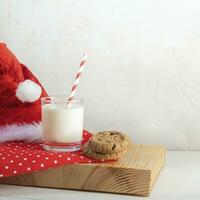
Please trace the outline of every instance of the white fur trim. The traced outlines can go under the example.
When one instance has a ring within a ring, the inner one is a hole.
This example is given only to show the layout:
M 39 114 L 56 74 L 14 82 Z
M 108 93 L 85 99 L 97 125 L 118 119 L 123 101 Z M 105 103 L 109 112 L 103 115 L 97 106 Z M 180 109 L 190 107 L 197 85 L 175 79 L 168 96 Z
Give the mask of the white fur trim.
M 32 124 L 28 124 L 18 125 L 16 124 L 8 125 L 0 127 L 0 142 L 17 141 L 24 140 L 30 142 L 37 140 L 41 137 L 41 125 L 36 123 Z
M 16 97 L 23 102 L 33 102 L 39 99 L 41 95 L 42 91 L 41 87 L 36 83 L 35 82 L 28 79 L 24 81 L 20 83 L 19 83 L 18 87 L 16 91 Z

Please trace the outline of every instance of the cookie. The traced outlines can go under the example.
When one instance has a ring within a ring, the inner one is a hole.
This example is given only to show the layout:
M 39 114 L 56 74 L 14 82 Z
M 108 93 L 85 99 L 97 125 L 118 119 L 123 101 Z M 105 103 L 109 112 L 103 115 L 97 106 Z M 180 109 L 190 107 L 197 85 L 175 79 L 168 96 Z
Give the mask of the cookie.
M 93 152 L 102 153 L 109 153 L 122 152 L 128 150 L 129 147 L 131 142 L 130 143 L 130 139 L 124 134 L 118 131 L 104 131 L 93 135 L 92 137 L 89 141 L 90 148 Z
M 89 142 L 88 142 L 84 144 L 82 148 L 82 152 L 88 157 L 98 160 L 115 160 L 121 157 L 124 152 L 120 152 L 108 153 L 98 153 L 91 150 Z

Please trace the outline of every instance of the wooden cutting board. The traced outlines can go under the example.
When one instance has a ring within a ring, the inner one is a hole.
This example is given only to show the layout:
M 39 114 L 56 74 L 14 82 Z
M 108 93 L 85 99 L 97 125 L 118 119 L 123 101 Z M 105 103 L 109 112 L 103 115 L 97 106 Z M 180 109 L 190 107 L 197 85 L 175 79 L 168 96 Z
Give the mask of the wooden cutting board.
M 152 189 L 160 172 L 164 165 L 165 159 L 165 152 L 164 147 L 155 145 L 134 145 L 125 156 L 117 161 L 107 162 L 95 164 L 94 163 L 86 164 L 79 164 L 65 165 L 61 167 L 43 171 L 13 177 L 5 178 L 0 178 L 0 183 L 7 184 L 18 185 L 33 186 L 53 188 L 72 189 L 92 191 L 102 192 L 119 193 L 133 195 L 148 196 Z

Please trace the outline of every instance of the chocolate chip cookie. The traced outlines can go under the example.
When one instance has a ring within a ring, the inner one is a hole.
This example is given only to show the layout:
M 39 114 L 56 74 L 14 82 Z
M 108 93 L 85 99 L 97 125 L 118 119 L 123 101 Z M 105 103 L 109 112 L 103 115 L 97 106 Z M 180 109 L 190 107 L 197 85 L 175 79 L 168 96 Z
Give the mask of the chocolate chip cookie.
M 95 152 L 91 150 L 89 142 L 88 142 L 84 144 L 82 148 L 82 152 L 85 153 L 83 154 L 91 158 L 99 160 L 115 160 L 119 158 L 120 158 L 123 153 L 123 152 L 106 153 L 101 153 Z
M 118 152 L 123 152 L 127 150 L 129 148 L 130 144 L 130 139 L 124 134 L 118 131 L 103 131 L 93 135 L 89 142 L 90 149 L 94 152 L 101 153 L 110 153 L 110 154 Z

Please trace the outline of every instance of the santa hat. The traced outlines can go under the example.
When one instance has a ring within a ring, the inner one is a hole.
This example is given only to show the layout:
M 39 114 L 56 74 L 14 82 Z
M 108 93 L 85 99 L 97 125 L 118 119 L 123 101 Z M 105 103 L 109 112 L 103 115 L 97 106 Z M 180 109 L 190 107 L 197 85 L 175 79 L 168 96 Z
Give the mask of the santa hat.
M 0 43 L 0 142 L 12 141 L 19 140 L 23 140 L 32 141 L 40 137 L 41 132 L 40 128 L 41 114 L 41 109 L 40 98 L 48 95 L 38 80 L 29 70 L 26 66 L 20 63 L 12 52 L 7 48 L 6 44 Z

